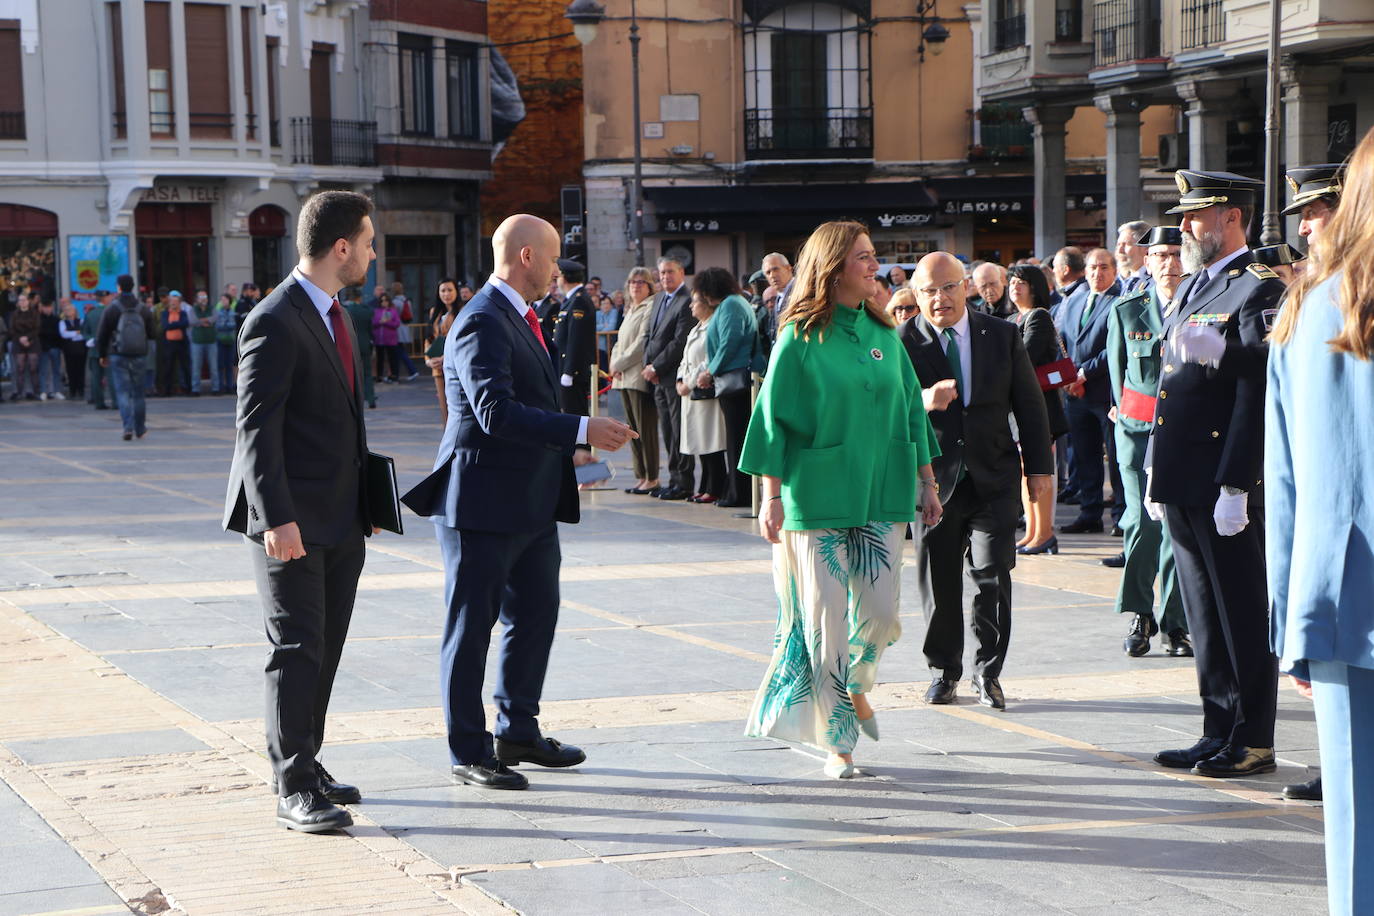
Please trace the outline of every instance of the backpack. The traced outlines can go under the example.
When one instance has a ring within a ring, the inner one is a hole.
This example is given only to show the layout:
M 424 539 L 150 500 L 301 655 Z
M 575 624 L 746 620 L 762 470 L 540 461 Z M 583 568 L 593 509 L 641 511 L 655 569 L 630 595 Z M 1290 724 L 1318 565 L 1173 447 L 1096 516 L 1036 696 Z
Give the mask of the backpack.
M 118 304 L 120 311 L 116 328 L 113 348 L 115 353 L 122 356 L 145 356 L 148 351 L 148 340 L 145 319 L 138 301 L 132 294 L 122 294 Z

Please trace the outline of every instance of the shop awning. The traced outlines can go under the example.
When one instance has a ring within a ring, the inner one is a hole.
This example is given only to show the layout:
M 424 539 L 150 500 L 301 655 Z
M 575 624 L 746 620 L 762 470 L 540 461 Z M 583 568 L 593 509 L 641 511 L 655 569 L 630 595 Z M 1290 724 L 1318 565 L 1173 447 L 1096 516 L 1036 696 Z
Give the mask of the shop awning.
M 699 186 L 651 187 L 644 189 L 646 201 L 653 206 L 657 226 L 649 231 L 691 234 L 761 230 L 781 232 L 809 231 L 821 222 L 848 217 L 862 220 L 875 226 L 927 225 L 936 215 L 936 203 L 921 181 L 854 184 Z
M 929 190 L 938 201 L 939 211 L 947 215 L 1029 212 L 1034 198 L 1034 180 L 1032 176 L 991 175 L 932 179 L 928 183 Z M 1072 174 L 1065 177 L 1067 205 L 1073 209 L 1099 209 L 1106 206 L 1106 176 L 1099 174 Z

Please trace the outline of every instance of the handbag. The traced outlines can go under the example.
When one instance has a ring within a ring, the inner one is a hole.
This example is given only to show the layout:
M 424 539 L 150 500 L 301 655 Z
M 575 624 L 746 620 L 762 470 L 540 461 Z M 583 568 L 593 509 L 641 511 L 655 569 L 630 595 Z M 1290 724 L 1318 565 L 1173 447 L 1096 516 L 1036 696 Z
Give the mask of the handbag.
M 695 387 L 690 389 L 689 399 L 695 401 L 713 399 L 717 397 L 717 390 L 715 386 L 709 386 L 705 388 Z
M 1057 389 L 1076 381 L 1078 373 L 1077 368 L 1064 349 L 1062 340 L 1056 330 L 1056 341 L 1060 358 L 1051 362 L 1034 367 L 1037 379 L 1043 392 Z
M 747 392 L 751 386 L 751 375 L 749 367 L 731 370 L 714 377 L 714 396 L 718 397 Z

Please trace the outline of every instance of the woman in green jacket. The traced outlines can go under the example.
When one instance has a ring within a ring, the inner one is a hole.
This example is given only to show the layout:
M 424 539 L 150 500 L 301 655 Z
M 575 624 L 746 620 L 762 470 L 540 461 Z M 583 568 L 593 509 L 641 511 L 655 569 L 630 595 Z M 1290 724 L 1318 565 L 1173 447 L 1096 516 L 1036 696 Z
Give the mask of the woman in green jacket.
M 774 545 L 774 576 L 780 607 L 774 653 L 750 715 L 746 734 L 794 740 L 830 751 L 825 774 L 841 779 L 856 775 L 852 754 L 860 730 L 877 740 L 878 727 L 866 695 L 874 684 L 879 656 L 899 638 L 898 597 L 905 526 L 919 513 L 927 526 L 938 523 L 942 511 L 930 462 L 940 452 L 926 416 L 918 380 L 888 317 L 873 300 L 878 262 L 865 226 L 854 221 L 821 224 L 802 249 L 794 287 L 746 437 L 739 467 L 762 478 L 761 534 Z

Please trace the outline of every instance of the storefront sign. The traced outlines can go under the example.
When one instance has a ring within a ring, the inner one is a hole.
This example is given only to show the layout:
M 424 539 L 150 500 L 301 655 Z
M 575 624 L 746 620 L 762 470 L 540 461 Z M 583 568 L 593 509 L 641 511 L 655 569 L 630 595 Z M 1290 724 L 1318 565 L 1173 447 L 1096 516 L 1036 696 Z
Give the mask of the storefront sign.
M 1019 213 L 1023 212 L 1023 203 L 1019 201 L 955 201 L 951 200 L 944 203 L 943 212 L 948 215 L 966 215 Z
M 714 219 L 709 220 L 685 218 L 664 218 L 660 220 L 663 233 L 686 233 L 719 232 L 721 228 L 719 221 Z
M 203 184 L 160 184 L 141 192 L 140 203 L 218 203 L 222 198 L 222 187 L 217 185 Z
M 933 213 L 903 213 L 895 214 L 886 212 L 877 216 L 876 220 L 880 228 L 908 227 L 913 226 L 926 226 L 932 223 Z
M 115 291 L 117 276 L 130 273 L 129 238 L 124 235 L 104 235 L 82 236 L 74 235 L 68 237 L 71 294 L 74 300 L 94 300 L 96 290 Z

